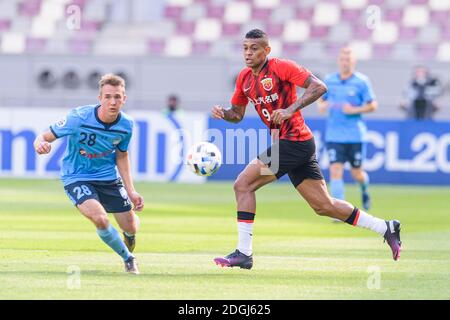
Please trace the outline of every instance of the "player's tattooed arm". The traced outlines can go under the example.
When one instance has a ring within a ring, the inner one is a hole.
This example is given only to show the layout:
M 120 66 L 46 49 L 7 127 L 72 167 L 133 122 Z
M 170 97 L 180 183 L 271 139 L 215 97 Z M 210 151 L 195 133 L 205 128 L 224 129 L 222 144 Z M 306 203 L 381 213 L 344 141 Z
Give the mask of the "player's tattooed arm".
M 245 114 L 245 106 L 237 106 L 233 105 L 230 109 L 224 110 L 224 120 L 231 122 L 236 123 L 240 122 L 243 118 Z
M 217 105 L 213 107 L 212 112 L 212 117 L 216 119 L 223 119 L 229 122 L 236 123 L 240 122 L 243 118 L 245 114 L 245 110 L 246 106 L 237 106 L 233 105 L 230 109 L 225 109 L 222 107 Z
M 306 89 L 303 95 L 295 102 L 286 109 L 279 109 L 275 110 L 272 114 L 272 121 L 276 124 L 281 124 L 285 120 L 291 118 L 296 111 L 300 110 L 309 105 L 321 97 L 327 90 L 326 85 L 318 78 L 311 74 L 307 79 L 304 84 L 304 86 Z
M 300 110 L 314 102 L 322 96 L 327 92 L 327 87 L 322 81 L 312 74 L 307 78 L 304 84 L 304 88 L 306 89 L 304 93 L 294 104 L 289 107 L 294 112 Z

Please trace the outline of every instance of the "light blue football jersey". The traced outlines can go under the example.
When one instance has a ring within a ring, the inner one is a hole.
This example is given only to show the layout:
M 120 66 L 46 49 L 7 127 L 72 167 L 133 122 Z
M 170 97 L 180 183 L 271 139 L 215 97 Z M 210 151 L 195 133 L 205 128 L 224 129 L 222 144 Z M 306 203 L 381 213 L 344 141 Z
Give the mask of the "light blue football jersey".
M 79 107 L 71 110 L 65 118 L 50 126 L 50 130 L 58 139 L 67 136 L 67 147 L 62 161 L 61 174 L 61 179 L 64 186 L 79 181 L 101 181 L 114 180 L 120 177 L 116 164 L 116 149 L 123 152 L 127 151 L 130 140 L 132 136 L 133 124 L 133 120 L 122 111 L 114 123 L 105 123 L 100 120 L 98 116 L 98 109 L 101 105 L 89 105 Z
M 329 114 L 327 120 L 325 136 L 325 142 L 348 143 L 357 143 L 366 142 L 367 129 L 361 114 L 353 115 L 348 115 L 343 112 L 343 106 L 347 103 L 357 107 L 361 107 L 370 102 L 376 99 L 369 79 L 364 75 L 358 72 L 354 72 L 352 76 L 346 80 L 342 80 L 338 72 L 327 76 L 324 81 L 328 88 L 328 92 L 324 94 L 322 98 L 329 102 Z

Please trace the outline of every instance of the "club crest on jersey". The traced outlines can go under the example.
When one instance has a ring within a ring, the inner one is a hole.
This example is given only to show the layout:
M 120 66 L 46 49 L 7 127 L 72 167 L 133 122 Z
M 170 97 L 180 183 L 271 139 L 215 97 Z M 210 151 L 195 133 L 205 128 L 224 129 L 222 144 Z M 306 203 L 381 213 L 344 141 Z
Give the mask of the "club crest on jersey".
M 65 116 L 64 118 L 60 119 L 56 124 L 57 127 L 63 127 L 66 123 L 67 121 Z
M 264 89 L 267 91 L 268 91 L 272 90 L 273 86 L 272 78 L 263 78 L 265 79 L 261 80 L 261 84 L 262 84 Z

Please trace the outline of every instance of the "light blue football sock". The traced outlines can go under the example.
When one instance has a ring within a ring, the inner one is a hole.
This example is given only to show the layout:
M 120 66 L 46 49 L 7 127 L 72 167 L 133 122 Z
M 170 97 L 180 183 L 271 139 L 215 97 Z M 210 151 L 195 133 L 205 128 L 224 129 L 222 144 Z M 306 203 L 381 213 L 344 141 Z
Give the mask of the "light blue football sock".
M 127 248 L 125 244 L 121 238 L 119 232 L 110 224 L 107 229 L 97 229 L 97 233 L 102 240 L 111 248 L 124 259 L 124 261 L 128 260 L 132 255 L 131 254 Z
M 338 179 L 340 180 L 331 180 L 330 182 L 330 186 L 331 196 L 337 199 L 345 200 L 345 194 L 344 183 L 343 179 Z
M 366 193 L 369 185 L 369 177 L 367 173 L 364 174 L 365 177 L 364 181 L 360 183 L 361 192 L 364 193 Z

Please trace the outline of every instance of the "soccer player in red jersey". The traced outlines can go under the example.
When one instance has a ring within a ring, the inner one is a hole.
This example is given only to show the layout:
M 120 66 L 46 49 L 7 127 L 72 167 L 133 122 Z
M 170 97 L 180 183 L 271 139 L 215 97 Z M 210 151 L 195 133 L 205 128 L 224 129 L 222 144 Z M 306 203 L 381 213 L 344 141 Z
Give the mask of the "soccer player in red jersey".
M 234 182 L 234 190 L 237 203 L 238 245 L 236 250 L 227 256 L 215 258 L 215 263 L 222 266 L 250 269 L 253 265 L 252 250 L 252 237 L 256 206 L 255 192 L 263 186 L 287 174 L 296 189 L 318 215 L 332 217 L 356 226 L 367 228 L 383 236 L 391 248 L 394 260 L 399 258 L 401 249 L 400 232 L 400 222 L 396 220 L 387 221 L 368 214 L 345 201 L 330 197 L 316 158 L 314 137 L 305 122 L 300 110 L 314 102 L 327 91 L 325 84 L 317 78 L 308 70 L 292 61 L 268 57 L 271 50 L 266 32 L 255 28 L 247 33 L 243 42 L 243 53 L 246 65 L 237 78 L 235 91 L 231 101 L 231 108 L 227 109 L 217 105 L 212 108 L 212 117 L 234 123 L 238 123 L 243 119 L 248 101 L 253 104 L 261 119 L 270 129 L 274 144 L 247 165 Z M 304 94 L 298 99 L 296 93 L 296 85 L 305 89 Z

